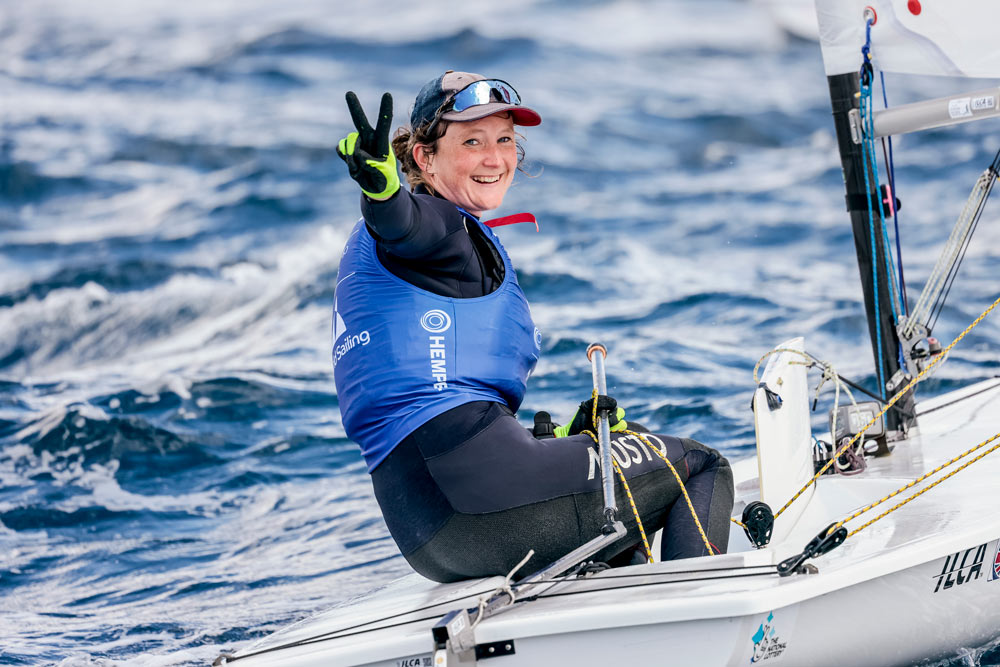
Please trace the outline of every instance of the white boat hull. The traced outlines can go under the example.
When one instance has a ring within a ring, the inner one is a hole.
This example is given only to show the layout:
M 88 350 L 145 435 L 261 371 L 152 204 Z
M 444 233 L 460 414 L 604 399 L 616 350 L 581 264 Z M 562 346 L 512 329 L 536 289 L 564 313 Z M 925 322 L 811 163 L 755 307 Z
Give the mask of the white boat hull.
M 819 573 L 779 577 L 774 565 L 799 551 L 818 531 L 1000 431 L 1000 380 L 993 379 L 919 405 L 921 432 L 898 444 L 891 456 L 869 460 L 869 469 L 859 476 L 823 476 L 783 541 L 755 551 L 735 525 L 729 554 L 616 569 L 560 582 L 538 596 L 488 618 L 475 628 L 475 642 L 484 652 L 493 644 L 494 654 L 479 659 L 496 665 L 613 664 L 647 660 L 652 664 L 764 665 L 905 665 L 955 654 L 960 648 L 980 646 L 1000 635 L 1000 520 L 996 496 L 1000 486 L 1000 452 L 989 455 L 814 561 Z M 431 627 L 449 611 L 472 607 L 502 582 L 500 577 L 441 586 L 413 574 L 365 597 L 281 631 L 232 657 L 230 665 L 435 665 Z M 737 509 L 759 497 L 757 460 L 736 462 Z M 851 529 L 909 495 L 905 493 L 848 525 Z M 497 656 L 510 644 L 513 654 Z

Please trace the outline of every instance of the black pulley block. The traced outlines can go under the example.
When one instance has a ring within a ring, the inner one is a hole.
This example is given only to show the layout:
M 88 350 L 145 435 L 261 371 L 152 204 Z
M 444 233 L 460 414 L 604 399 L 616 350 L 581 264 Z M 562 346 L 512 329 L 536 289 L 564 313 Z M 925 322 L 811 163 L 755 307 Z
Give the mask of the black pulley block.
M 748 538 L 756 548 L 762 548 L 768 544 L 772 534 L 774 522 L 774 516 L 770 507 L 762 501 L 753 501 L 745 507 L 742 516 L 742 522 Z

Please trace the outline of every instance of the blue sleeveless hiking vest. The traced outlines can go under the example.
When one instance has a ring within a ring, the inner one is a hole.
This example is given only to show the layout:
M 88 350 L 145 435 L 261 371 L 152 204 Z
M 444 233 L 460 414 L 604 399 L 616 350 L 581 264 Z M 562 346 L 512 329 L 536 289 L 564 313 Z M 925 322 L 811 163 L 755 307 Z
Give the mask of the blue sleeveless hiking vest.
M 493 231 L 469 215 L 466 224 L 477 224 L 504 260 L 505 277 L 498 290 L 477 298 L 453 298 L 437 295 L 410 284 L 389 272 L 376 257 L 376 244 L 362 218 L 355 227 L 346 245 L 338 272 L 334 309 L 333 346 L 334 375 L 343 422 L 348 437 L 360 445 L 370 473 L 407 435 L 432 418 L 464 403 L 483 400 L 505 403 L 516 412 L 525 392 L 527 380 L 540 354 L 540 333 L 533 323 L 526 298 L 518 283 L 509 257 Z

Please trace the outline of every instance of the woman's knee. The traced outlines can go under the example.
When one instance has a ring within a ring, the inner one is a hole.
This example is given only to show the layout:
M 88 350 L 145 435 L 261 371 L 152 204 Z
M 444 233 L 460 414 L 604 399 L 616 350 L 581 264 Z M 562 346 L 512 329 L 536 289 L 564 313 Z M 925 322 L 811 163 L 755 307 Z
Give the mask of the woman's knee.
M 701 472 L 725 470 L 731 475 L 731 468 L 727 458 L 717 450 L 692 439 L 686 438 L 680 438 L 685 453 L 684 457 L 689 467 L 689 474 L 693 476 Z

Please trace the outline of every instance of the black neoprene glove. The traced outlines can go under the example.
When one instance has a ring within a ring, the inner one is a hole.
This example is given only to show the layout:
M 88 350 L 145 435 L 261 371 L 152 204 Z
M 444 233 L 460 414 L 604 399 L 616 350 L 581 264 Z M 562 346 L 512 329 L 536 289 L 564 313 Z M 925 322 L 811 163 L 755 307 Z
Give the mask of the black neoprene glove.
M 346 100 L 356 131 L 349 134 L 338 143 L 338 154 L 347 164 L 350 175 L 360 186 L 365 195 L 374 200 L 385 200 L 394 195 L 400 188 L 395 156 L 389 144 L 389 135 L 392 119 L 392 96 L 387 92 L 382 96 L 376 128 L 372 128 L 355 93 L 350 91 L 346 95 Z
M 556 437 L 565 437 L 569 435 L 575 435 L 585 430 L 597 433 L 597 429 L 593 419 L 594 407 L 594 399 L 590 398 L 579 405 L 578 409 L 568 424 L 564 426 L 555 427 L 554 433 Z M 616 399 L 605 395 L 598 395 L 598 410 L 608 409 L 609 429 L 615 432 L 623 431 L 628 428 L 628 423 L 624 420 L 625 414 L 624 409 L 618 407 Z

